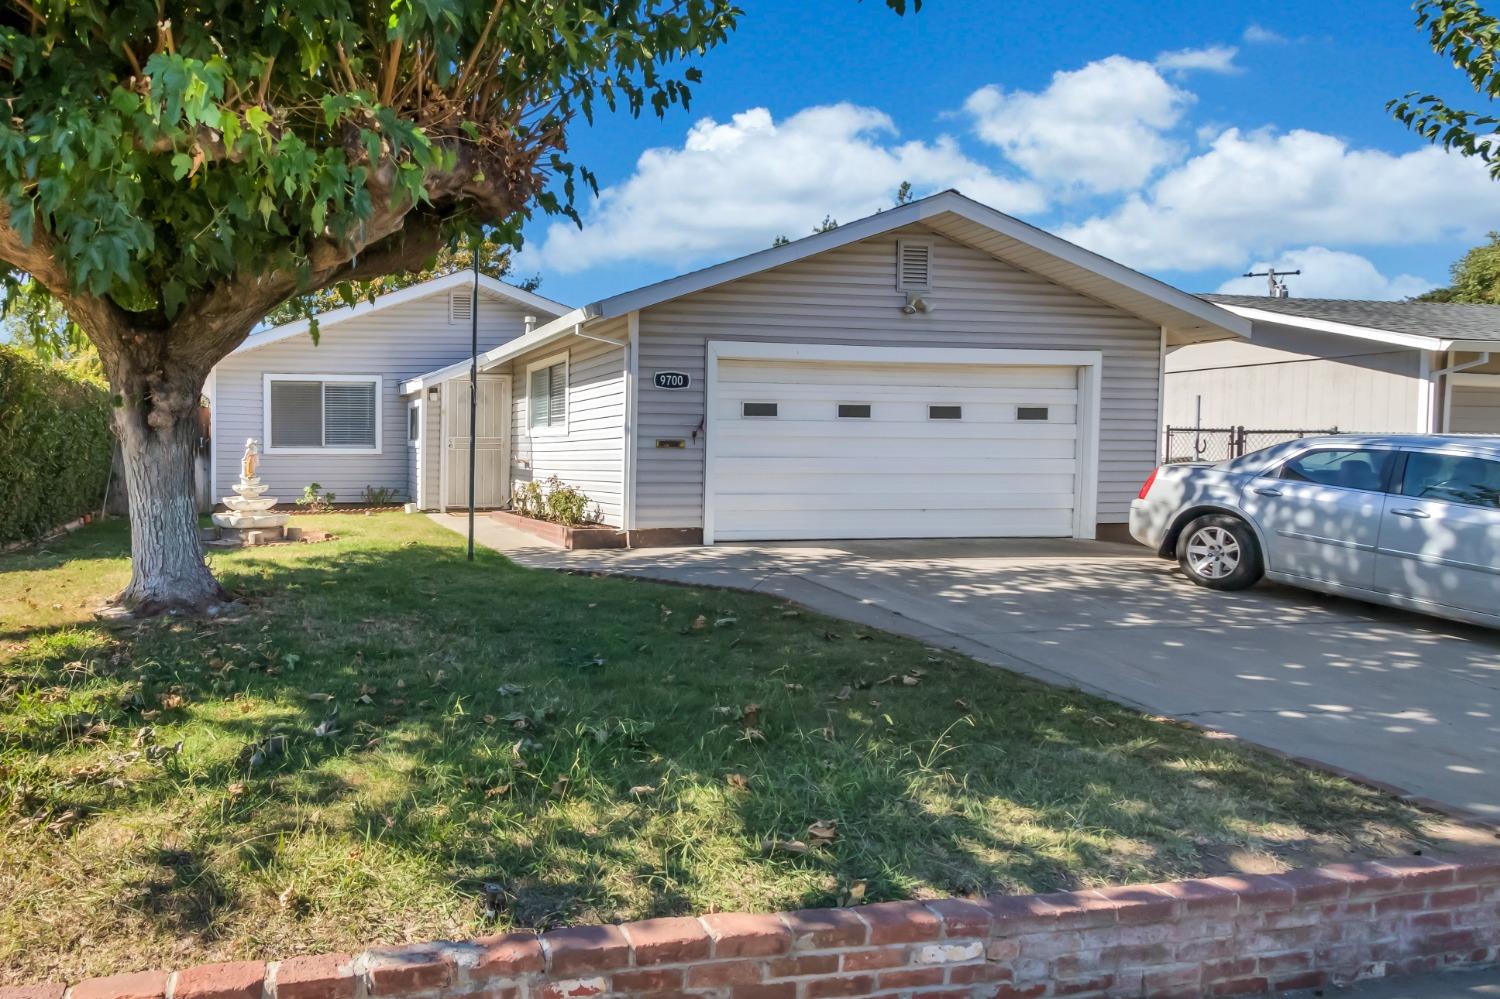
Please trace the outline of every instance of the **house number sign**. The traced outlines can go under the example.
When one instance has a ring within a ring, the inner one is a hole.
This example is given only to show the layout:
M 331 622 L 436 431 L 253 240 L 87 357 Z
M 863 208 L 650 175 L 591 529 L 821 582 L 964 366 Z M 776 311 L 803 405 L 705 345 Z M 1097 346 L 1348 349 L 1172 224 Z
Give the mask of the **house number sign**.
M 663 389 L 675 390 L 689 387 L 691 380 L 688 374 L 676 371 L 656 371 L 653 377 L 654 386 Z

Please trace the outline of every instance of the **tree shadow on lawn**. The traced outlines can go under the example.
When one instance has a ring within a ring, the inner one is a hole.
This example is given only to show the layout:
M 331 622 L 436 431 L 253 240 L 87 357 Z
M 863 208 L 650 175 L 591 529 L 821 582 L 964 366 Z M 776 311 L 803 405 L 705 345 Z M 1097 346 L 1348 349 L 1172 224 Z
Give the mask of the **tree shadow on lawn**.
M 1421 814 L 1393 800 L 1236 745 L 1218 742 L 1085 695 L 1060 691 L 949 654 L 757 596 L 525 570 L 488 551 L 467 564 L 460 547 L 397 518 L 332 543 L 236 553 L 215 568 L 252 611 L 235 620 L 146 622 L 110 652 L 61 644 L 28 659 L 21 687 L 0 700 L 0 749 L 14 771 L 0 777 L 0 823 L 99 881 L 62 904 L 104 934 L 123 910 L 159 938 L 147 951 L 189 936 L 214 957 L 265 955 L 482 931 L 485 883 L 501 886 L 500 925 L 545 926 L 722 909 L 778 909 L 866 900 L 1067 888 L 1107 880 L 1154 880 L 1233 869 L 1237 850 L 1294 856 L 1375 848 L 1418 834 Z M 109 728 L 89 738 L 56 722 L 60 712 L 92 712 Z M 142 729 L 165 756 L 88 769 L 129 757 Z M 70 808 L 83 816 L 61 841 L 41 828 Z M 838 824 L 831 845 L 799 851 L 818 822 Z

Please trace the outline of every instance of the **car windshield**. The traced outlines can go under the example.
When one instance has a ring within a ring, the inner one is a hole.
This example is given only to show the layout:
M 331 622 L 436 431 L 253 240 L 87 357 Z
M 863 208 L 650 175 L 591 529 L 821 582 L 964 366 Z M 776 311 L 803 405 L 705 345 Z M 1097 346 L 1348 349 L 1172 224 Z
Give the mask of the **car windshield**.
M 1304 439 L 1298 439 L 1273 446 L 1226 461 L 1217 466 L 1228 471 L 1258 474 L 1281 462 L 1287 455 L 1305 446 L 1308 442 Z

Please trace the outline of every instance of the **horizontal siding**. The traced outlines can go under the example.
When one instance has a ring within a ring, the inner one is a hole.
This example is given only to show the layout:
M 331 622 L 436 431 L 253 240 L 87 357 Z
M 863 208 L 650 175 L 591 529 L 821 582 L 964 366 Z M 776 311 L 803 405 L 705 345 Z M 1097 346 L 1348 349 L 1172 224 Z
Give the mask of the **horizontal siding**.
M 305 335 L 227 358 L 216 367 L 214 453 L 219 497 L 228 493 L 236 478 L 246 438 L 263 439 L 263 374 L 313 374 L 378 375 L 383 378 L 380 405 L 383 444 L 379 454 L 341 455 L 264 455 L 260 475 L 282 502 L 294 501 L 311 481 L 337 494 L 338 501 L 359 501 L 366 486 L 395 488 L 406 499 L 414 493 L 407 442 L 406 404 L 400 395 L 401 382 L 469 357 L 471 332 L 468 323 L 449 324 L 446 293 L 439 293 L 326 328 L 316 345 Z M 527 310 L 505 300 L 481 294 L 478 348 L 483 352 L 522 334 Z M 422 462 L 429 486 L 436 489 L 437 461 Z M 429 505 L 435 504 L 436 491 L 425 498 Z M 435 418 L 437 406 L 428 405 L 429 416 Z M 430 448 L 423 457 L 436 458 Z
M 528 420 L 526 365 L 560 353 L 554 344 L 512 361 L 512 483 L 543 480 L 554 475 L 583 492 L 597 507 L 604 523 L 619 527 L 623 525 L 623 450 L 625 415 L 624 348 L 575 337 L 565 352 L 568 358 L 568 434 L 531 436 Z M 621 340 L 627 335 L 624 319 L 601 326 L 590 334 Z
M 1126 521 L 1130 501 L 1157 459 L 1160 328 L 920 227 L 910 227 L 653 307 L 641 312 L 636 527 L 700 527 L 702 523 L 705 345 L 708 340 L 762 340 L 894 346 L 1099 350 L 1103 358 L 1098 519 L 1106 524 Z M 935 309 L 929 315 L 905 316 L 901 311 L 905 296 L 895 290 L 895 243 L 908 235 L 933 239 L 933 290 L 925 296 Z M 687 390 L 661 390 L 651 386 L 654 371 L 683 370 L 694 379 Z M 684 449 L 657 448 L 657 439 L 686 439 L 690 444 Z

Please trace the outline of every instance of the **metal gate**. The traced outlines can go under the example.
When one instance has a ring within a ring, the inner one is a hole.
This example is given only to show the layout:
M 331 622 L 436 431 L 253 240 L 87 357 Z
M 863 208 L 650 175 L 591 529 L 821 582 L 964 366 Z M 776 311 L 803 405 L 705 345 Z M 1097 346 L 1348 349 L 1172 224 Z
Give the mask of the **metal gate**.
M 476 462 L 475 508 L 499 508 L 509 499 L 509 472 L 510 378 L 480 377 L 475 440 Z M 467 376 L 446 382 L 444 389 L 445 484 L 443 497 L 445 508 L 468 509 L 469 418 L 470 385 Z
M 1273 445 L 1311 436 L 1335 435 L 1342 432 L 1337 428 L 1325 429 L 1255 429 L 1242 426 L 1211 428 L 1168 426 L 1166 430 L 1165 451 L 1165 463 L 1204 462 L 1218 462 L 1240 457 Z

